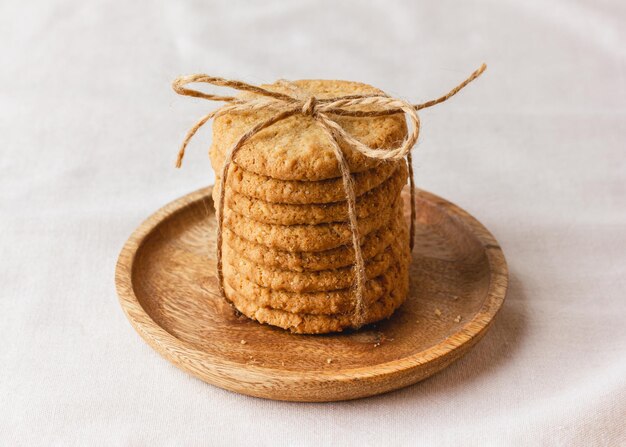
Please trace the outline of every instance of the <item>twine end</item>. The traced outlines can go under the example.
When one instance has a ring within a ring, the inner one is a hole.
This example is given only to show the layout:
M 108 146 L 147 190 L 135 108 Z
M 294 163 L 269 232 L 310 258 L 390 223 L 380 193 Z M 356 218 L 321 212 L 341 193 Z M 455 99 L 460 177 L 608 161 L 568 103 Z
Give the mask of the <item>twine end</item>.
M 176 162 L 175 163 L 175 167 L 177 168 L 181 168 L 182 164 L 182 162 L 185 152 L 185 147 L 183 146 L 180 150 L 177 156 Z
M 482 63 L 482 65 L 476 70 L 466 79 L 445 95 L 439 98 L 420 104 L 414 106 L 416 110 L 420 110 L 426 108 L 428 108 L 446 101 L 455 95 L 470 83 L 480 76 L 486 69 L 487 67 L 486 63 Z

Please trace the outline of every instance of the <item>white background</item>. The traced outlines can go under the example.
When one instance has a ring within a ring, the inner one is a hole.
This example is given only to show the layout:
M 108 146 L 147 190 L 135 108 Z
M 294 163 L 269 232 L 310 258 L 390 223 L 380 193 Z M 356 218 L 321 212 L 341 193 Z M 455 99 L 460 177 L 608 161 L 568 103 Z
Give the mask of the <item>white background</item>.
M 343 2 L 184 2 L 4 1 L 0 6 L 0 444 L 13 445 L 626 445 L 626 5 L 621 1 Z M 510 293 L 490 333 L 468 356 L 428 381 L 394 393 L 358 401 L 329 404 L 280 403 L 241 396 L 205 384 L 176 369 L 149 348 L 132 329 L 118 305 L 113 282 L 115 259 L 126 238 L 145 217 L 171 200 L 214 181 L 206 153 L 211 138 L 208 127 L 193 141 L 183 171 L 172 168 L 175 154 L 186 129 L 214 104 L 174 95 L 169 85 L 177 75 L 202 72 L 258 83 L 284 78 L 328 78 L 360 80 L 417 103 L 447 91 L 484 61 L 490 65 L 486 75 L 451 101 L 422 113 L 423 133 L 414 155 L 419 185 L 464 207 L 483 222 L 501 242 L 511 269 Z

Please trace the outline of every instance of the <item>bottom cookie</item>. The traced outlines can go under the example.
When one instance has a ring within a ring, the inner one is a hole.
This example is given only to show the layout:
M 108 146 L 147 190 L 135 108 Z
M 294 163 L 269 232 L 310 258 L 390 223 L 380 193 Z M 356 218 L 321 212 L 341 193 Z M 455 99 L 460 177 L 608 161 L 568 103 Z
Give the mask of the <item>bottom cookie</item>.
M 327 315 L 304 313 L 295 313 L 259 305 L 256 301 L 245 298 L 226 283 L 226 296 L 232 302 L 236 309 L 246 316 L 259 322 L 286 329 L 294 333 L 307 334 L 319 334 L 342 331 L 351 328 L 356 328 L 358 323 L 353 312 Z M 379 299 L 366 305 L 363 324 L 370 324 L 390 317 L 393 313 L 405 300 L 408 294 L 409 281 L 408 276 L 408 270 L 410 259 L 408 256 L 400 259 L 397 265 L 398 271 L 398 276 L 390 289 L 385 291 Z
M 312 292 L 292 292 L 272 289 L 261 286 L 247 279 L 228 264 L 224 264 L 225 288 L 231 290 L 245 300 L 255 304 L 259 307 L 265 307 L 292 313 L 312 314 L 319 315 L 347 314 L 354 310 L 354 290 L 350 288 L 332 291 Z M 371 279 L 366 282 L 364 297 L 365 306 L 373 303 L 392 290 L 404 274 L 397 261 L 385 272 L 377 277 Z

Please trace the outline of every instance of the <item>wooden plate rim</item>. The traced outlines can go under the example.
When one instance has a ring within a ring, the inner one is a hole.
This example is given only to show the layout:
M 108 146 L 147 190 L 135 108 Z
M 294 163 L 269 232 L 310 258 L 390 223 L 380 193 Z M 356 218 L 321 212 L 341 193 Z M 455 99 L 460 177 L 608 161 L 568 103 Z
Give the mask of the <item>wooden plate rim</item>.
M 154 321 L 144 309 L 133 290 L 132 275 L 135 257 L 145 239 L 165 220 L 195 202 L 210 198 L 213 186 L 195 191 L 179 198 L 160 208 L 135 229 L 122 248 L 116 265 L 115 276 L 116 289 L 121 307 L 132 325 L 139 334 L 150 346 L 169 360 L 176 360 L 184 365 L 196 362 L 181 360 L 181 353 L 193 353 L 195 357 L 201 359 L 204 372 L 233 378 L 238 370 L 245 370 L 246 377 L 256 374 L 260 380 L 268 375 L 281 376 L 281 380 L 300 382 L 304 379 L 312 379 L 318 382 L 349 382 L 360 379 L 377 378 L 410 370 L 449 356 L 456 350 L 482 336 L 501 307 L 508 287 L 508 267 L 503 253 L 496 239 L 478 220 L 456 205 L 430 192 L 419 190 L 418 198 L 425 200 L 439 207 L 446 206 L 445 214 L 452 215 L 469 229 L 484 247 L 489 265 L 490 275 L 487 297 L 474 317 L 454 333 L 435 345 L 406 357 L 375 365 L 330 371 L 324 370 L 294 371 L 256 365 L 242 364 L 199 350 L 192 345 L 177 338 Z M 199 371 L 176 364 L 183 369 L 205 381 L 207 377 Z M 437 353 L 434 357 L 428 356 L 432 351 Z

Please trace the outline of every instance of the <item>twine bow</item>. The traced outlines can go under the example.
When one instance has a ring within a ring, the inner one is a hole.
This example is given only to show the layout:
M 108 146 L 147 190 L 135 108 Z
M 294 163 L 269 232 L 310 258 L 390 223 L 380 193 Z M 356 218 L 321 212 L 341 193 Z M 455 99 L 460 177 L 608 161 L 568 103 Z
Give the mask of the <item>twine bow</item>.
M 176 166 L 180 167 L 189 141 L 202 126 L 211 119 L 229 113 L 269 110 L 275 113 L 270 118 L 255 125 L 242 135 L 226 154 L 221 174 L 217 218 L 217 273 L 220 293 L 225 299 L 222 252 L 222 232 L 226 182 L 230 166 L 236 154 L 248 140 L 261 131 L 284 119 L 299 114 L 311 117 L 328 137 L 339 167 L 345 192 L 355 260 L 355 297 L 354 324 L 359 328 L 365 320 L 365 309 L 363 300 L 366 277 L 357 219 L 355 194 L 349 167 L 339 143 L 342 139 L 354 150 L 367 157 L 379 160 L 398 160 L 406 158 L 409 172 L 411 205 L 410 244 L 411 251 L 414 245 L 416 212 L 415 205 L 415 184 L 410 151 L 419 137 L 420 123 L 417 111 L 448 100 L 485 71 L 487 65 L 483 65 L 444 96 L 421 104 L 413 105 L 405 101 L 382 94 L 352 95 L 321 99 L 311 95 L 304 99 L 273 91 L 239 81 L 199 74 L 179 77 L 173 83 L 173 89 L 179 94 L 228 104 L 205 115 L 188 131 L 179 151 Z M 397 147 L 386 149 L 371 148 L 350 136 L 331 116 L 372 117 L 394 115 L 402 112 L 410 123 L 406 137 Z M 251 98 L 215 95 L 187 88 L 187 84 L 198 82 L 253 93 Z

